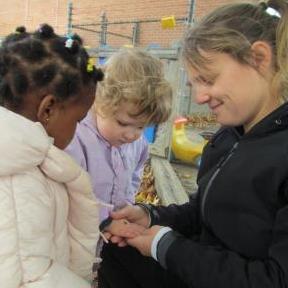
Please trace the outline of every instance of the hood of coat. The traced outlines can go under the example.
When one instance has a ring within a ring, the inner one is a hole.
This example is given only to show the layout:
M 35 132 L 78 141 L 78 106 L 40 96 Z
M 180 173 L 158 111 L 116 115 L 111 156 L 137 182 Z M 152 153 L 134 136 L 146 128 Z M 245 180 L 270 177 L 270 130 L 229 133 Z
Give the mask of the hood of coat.
M 20 115 L 1 107 L 0 108 L 0 129 L 1 133 L 0 138 L 0 155 L 1 159 L 0 164 L 0 176 L 7 176 L 23 172 L 38 166 L 46 176 L 55 181 L 63 183 L 67 183 L 76 179 L 81 175 L 81 167 L 67 154 L 53 145 L 53 138 L 48 136 L 44 128 L 40 123 L 34 122 Z
M 52 145 L 53 141 L 47 134 L 45 130 L 41 124 L 33 122 L 26 118 L 2 107 L 0 107 L 0 129 L 1 133 L 0 140 L 0 155 L 1 159 L 0 164 L 0 176 L 9 176 L 9 175 L 21 172 L 39 165 L 42 163 L 49 148 Z

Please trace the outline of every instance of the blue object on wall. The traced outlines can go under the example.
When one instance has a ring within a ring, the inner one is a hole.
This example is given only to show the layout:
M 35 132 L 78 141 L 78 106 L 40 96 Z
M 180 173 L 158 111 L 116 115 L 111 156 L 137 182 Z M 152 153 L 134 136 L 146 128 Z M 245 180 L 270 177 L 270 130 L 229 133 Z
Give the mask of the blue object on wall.
M 98 65 L 104 65 L 106 62 L 106 57 L 99 57 L 98 60 Z
M 147 127 L 144 129 L 144 135 L 145 137 L 149 143 L 153 143 L 155 139 L 156 131 L 157 127 L 156 125 L 152 125 Z

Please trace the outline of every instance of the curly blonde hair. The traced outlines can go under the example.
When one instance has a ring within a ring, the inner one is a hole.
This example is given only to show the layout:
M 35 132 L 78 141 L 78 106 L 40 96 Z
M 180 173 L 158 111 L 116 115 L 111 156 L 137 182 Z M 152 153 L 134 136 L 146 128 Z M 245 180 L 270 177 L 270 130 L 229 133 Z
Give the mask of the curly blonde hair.
M 104 69 L 105 73 L 104 81 L 97 86 L 97 92 L 94 107 L 95 111 L 103 117 L 110 117 L 114 115 L 122 103 L 131 103 L 135 105 L 136 111 L 131 111 L 130 116 L 145 119 L 146 124 L 158 124 L 166 121 L 170 117 L 172 102 L 172 89 L 167 80 L 165 80 L 161 61 L 143 50 L 136 48 L 130 48 L 128 49 L 121 49 L 110 57 Z

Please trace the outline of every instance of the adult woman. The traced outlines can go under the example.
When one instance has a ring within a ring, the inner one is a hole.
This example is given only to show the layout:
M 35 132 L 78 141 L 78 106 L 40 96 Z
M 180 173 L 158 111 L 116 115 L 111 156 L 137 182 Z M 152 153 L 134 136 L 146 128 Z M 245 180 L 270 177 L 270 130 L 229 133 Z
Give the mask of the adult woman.
M 115 284 L 114 279 L 123 284 L 127 281 L 126 287 L 279 287 L 288 287 L 288 207 L 287 202 L 288 157 L 287 130 L 288 120 L 287 89 L 288 85 L 287 72 L 288 62 L 287 58 L 288 38 L 287 28 L 288 6 L 287 1 L 271 1 L 259 4 L 243 3 L 226 5 L 212 12 L 188 32 L 184 42 L 184 59 L 196 100 L 200 104 L 207 104 L 223 127 L 206 147 L 198 177 L 199 191 L 197 198 L 181 206 L 174 205 L 167 207 L 127 207 L 111 216 L 115 218 L 125 218 L 132 222 L 148 227 L 150 214 L 152 225 L 141 236 L 126 240 L 128 244 L 135 247 L 144 255 L 153 257 L 158 263 L 149 258 L 143 258 L 130 248 L 117 248 L 112 245 L 105 246 L 103 253 L 104 260 L 100 273 L 102 280 L 102 287 L 123 287 Z M 120 272 L 114 276 L 109 274 L 112 265 L 116 266 Z M 110 240 L 123 244 L 123 239 L 116 236 Z M 137 265 L 128 265 L 127 258 L 130 262 L 137 261 Z

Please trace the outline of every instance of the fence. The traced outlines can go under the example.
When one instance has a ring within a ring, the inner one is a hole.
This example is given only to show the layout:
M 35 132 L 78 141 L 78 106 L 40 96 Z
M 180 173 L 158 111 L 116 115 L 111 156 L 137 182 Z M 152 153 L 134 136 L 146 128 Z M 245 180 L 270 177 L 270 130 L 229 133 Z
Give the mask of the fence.
M 155 17 L 143 17 L 143 11 L 139 11 L 145 1 L 139 1 L 138 4 L 132 3 L 130 10 L 123 16 L 117 14 L 117 10 L 110 9 L 109 12 L 94 8 L 98 15 L 93 20 L 93 7 L 88 7 L 84 8 L 77 4 L 73 5 L 70 1 L 68 8 L 68 22 L 67 29 L 68 33 L 75 32 L 82 36 L 87 44 L 92 47 L 98 47 L 102 46 L 117 47 L 132 45 L 134 46 L 162 48 L 177 47 L 188 25 L 192 22 L 195 0 L 183 0 L 179 1 L 171 1 L 161 10 L 161 6 L 154 7 L 156 4 L 152 1 L 148 1 L 154 3 L 145 15 L 154 15 Z M 167 28 L 163 27 L 163 13 L 167 15 L 168 11 L 174 11 L 177 16 L 169 15 L 175 23 Z M 152 14 L 153 9 L 156 10 Z M 87 15 L 86 20 L 84 15 Z M 98 19 L 100 21 L 94 21 Z

